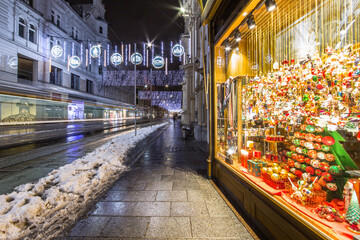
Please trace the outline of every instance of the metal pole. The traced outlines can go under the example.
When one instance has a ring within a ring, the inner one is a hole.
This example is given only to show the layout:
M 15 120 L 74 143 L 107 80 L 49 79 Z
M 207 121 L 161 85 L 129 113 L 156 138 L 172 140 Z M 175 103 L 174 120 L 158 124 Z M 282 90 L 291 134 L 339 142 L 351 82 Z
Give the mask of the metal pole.
M 151 121 L 152 123 L 153 118 L 152 120 L 153 116 L 152 107 L 152 85 L 153 87 L 152 82 L 152 68 L 150 68 L 150 93 L 151 91 L 150 97 L 151 95 L 150 100 L 150 105 Z
M 136 111 L 137 113 L 136 104 L 136 93 L 137 93 L 136 89 L 137 85 L 136 80 L 136 56 L 135 54 L 134 64 L 134 74 L 135 72 L 134 76 L 135 80 L 134 85 L 134 100 L 135 112 L 134 119 L 135 133 L 135 137 L 137 134 L 136 119 Z M 134 53 L 136 53 L 137 49 L 136 51 L 136 42 L 134 48 Z

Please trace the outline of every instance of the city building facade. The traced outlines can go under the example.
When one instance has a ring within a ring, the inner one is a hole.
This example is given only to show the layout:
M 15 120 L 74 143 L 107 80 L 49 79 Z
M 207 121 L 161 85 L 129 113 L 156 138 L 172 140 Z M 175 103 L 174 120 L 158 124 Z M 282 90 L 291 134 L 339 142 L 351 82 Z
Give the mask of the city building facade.
M 185 20 L 185 31 L 181 38 L 182 43 L 186 50 L 185 53 L 183 65 L 181 67 L 184 71 L 184 80 L 182 84 L 183 95 L 182 114 L 182 118 L 181 120 L 183 125 L 190 125 L 193 129 L 195 139 L 199 141 L 208 141 L 208 108 L 206 78 L 207 72 L 207 66 L 203 66 L 208 64 L 207 57 L 208 53 L 207 32 L 207 28 L 202 26 L 200 17 L 201 15 L 201 7 L 198 1 L 192 0 L 183 0 L 183 10 L 182 15 Z
M 76 1 L 76 5 L 64 0 L 5 0 L 0 2 L 0 121 L 8 121 L 31 120 L 70 119 L 69 112 L 70 102 L 76 102 L 73 107 L 77 108 L 76 103 L 82 105 L 87 102 L 92 103 L 93 107 L 80 107 L 80 117 L 75 114 L 74 118 L 98 118 L 109 117 L 110 112 L 101 107 L 96 107 L 97 103 L 119 106 L 117 105 L 131 106 L 127 103 L 133 102 L 133 92 L 120 88 L 108 88 L 101 85 L 103 71 L 110 66 L 109 62 L 111 45 L 108 36 L 108 25 L 105 19 L 105 9 L 101 0 L 92 0 Z M 101 46 L 102 53 L 100 57 L 94 59 L 90 55 L 90 48 L 96 45 Z M 63 53 L 58 58 L 51 53 L 54 46 L 59 46 Z M 80 59 L 80 65 L 73 67 L 70 60 L 74 55 Z M 116 112 L 111 114 L 124 114 Z

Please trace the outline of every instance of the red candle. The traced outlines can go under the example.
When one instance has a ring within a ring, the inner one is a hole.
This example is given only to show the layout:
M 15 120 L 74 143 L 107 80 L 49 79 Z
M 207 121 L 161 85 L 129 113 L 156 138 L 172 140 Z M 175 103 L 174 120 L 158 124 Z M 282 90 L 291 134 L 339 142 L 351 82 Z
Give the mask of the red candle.
M 246 168 L 247 168 L 247 162 L 249 158 L 249 152 L 247 150 L 243 150 L 242 148 L 241 153 L 241 165 Z

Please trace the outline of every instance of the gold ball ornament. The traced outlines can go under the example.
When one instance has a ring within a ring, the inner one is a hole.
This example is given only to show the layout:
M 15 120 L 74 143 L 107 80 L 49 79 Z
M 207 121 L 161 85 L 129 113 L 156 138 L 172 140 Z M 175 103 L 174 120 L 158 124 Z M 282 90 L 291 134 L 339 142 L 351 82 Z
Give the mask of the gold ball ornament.
M 281 169 L 279 166 L 273 166 L 273 173 L 278 173 L 276 174 L 280 173 Z
M 280 175 L 276 173 L 274 173 L 271 175 L 271 179 L 274 181 L 276 181 L 280 180 Z
M 296 176 L 292 173 L 288 173 L 287 176 L 292 180 L 296 178 Z
M 287 179 L 288 175 L 288 171 L 284 169 L 283 168 L 280 172 L 280 178 L 283 179 Z

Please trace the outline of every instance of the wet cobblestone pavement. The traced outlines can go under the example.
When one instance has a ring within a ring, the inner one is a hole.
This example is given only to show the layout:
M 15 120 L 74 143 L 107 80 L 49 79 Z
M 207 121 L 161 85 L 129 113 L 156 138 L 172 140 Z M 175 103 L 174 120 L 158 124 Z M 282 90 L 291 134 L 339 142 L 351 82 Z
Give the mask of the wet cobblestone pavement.
M 253 238 L 242 223 L 238 219 L 211 184 L 206 178 L 206 155 L 196 147 L 194 140 L 183 140 L 180 125 L 172 125 L 146 149 L 143 155 L 133 164 L 128 172 L 124 173 L 121 177 L 106 194 L 88 213 L 86 217 L 78 221 L 76 225 L 68 232 L 58 239 L 240 239 L 245 240 Z

